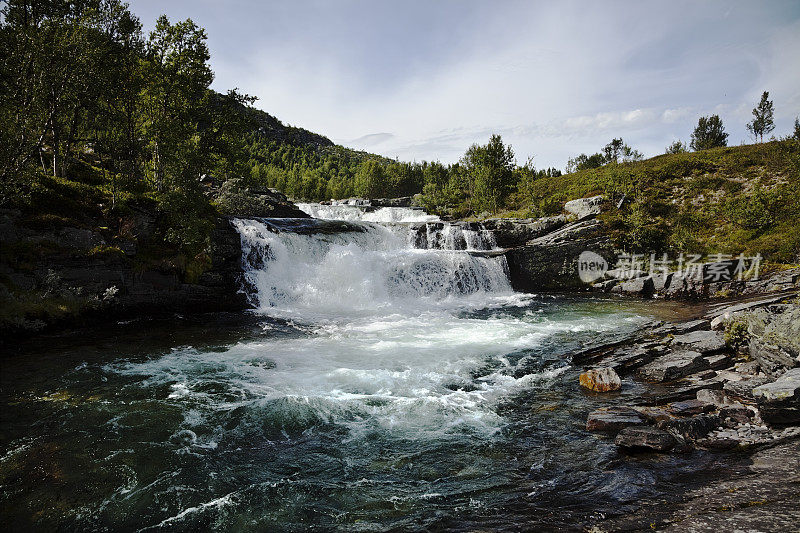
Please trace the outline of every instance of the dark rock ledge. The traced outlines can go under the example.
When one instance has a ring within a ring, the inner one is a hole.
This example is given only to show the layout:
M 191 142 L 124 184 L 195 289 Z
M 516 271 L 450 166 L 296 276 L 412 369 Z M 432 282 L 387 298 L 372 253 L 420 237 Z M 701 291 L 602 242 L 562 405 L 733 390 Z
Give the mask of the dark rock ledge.
M 651 328 L 630 342 L 598 347 L 573 355 L 573 363 L 589 370 L 611 369 L 625 379 L 640 381 L 645 391 L 630 399 L 628 405 L 602 406 L 587 415 L 587 430 L 612 434 L 621 451 L 685 452 L 694 449 L 727 449 L 771 445 L 800 437 L 800 303 L 796 295 L 761 299 L 714 308 L 703 318 Z M 710 329 L 713 322 L 717 330 Z M 719 317 L 728 318 L 714 322 Z

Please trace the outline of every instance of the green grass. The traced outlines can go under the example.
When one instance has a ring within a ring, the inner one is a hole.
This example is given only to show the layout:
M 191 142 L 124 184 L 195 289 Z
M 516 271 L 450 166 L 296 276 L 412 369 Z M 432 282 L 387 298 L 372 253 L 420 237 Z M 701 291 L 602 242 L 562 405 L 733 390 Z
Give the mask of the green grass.
M 544 216 L 557 213 L 566 201 L 601 194 L 618 201 L 624 194 L 626 199 L 621 209 L 611 208 L 602 216 L 610 225 L 619 246 L 632 251 L 681 251 L 706 254 L 720 253 L 753 255 L 757 253 L 776 263 L 800 263 L 800 141 L 786 140 L 744 146 L 720 148 L 698 152 L 660 155 L 644 161 L 605 166 L 556 177 L 545 177 L 534 181 L 528 198 L 512 197 L 509 214 L 529 216 Z

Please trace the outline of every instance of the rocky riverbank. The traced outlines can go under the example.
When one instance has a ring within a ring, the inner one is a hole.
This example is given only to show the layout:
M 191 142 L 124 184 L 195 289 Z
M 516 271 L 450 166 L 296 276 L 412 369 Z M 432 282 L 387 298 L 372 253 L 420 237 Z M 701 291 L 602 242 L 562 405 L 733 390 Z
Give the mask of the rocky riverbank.
M 665 526 L 674 521 L 683 524 L 719 524 L 745 516 L 745 523 L 757 523 L 765 510 L 747 510 L 743 498 L 755 505 L 782 503 L 769 512 L 769 530 L 789 530 L 800 516 L 800 493 L 789 488 L 799 480 L 791 478 L 784 485 L 773 478 L 783 464 L 795 464 L 800 430 L 800 301 L 796 293 L 710 306 L 704 315 L 691 320 L 653 325 L 632 341 L 621 344 L 596 347 L 573 355 L 573 363 L 586 369 L 578 384 L 597 400 L 598 408 L 587 414 L 586 429 L 614 442 L 622 454 L 687 454 L 699 449 L 716 453 L 747 452 L 753 464 L 731 478 L 701 489 L 679 505 L 659 509 L 645 508 L 633 516 Z M 631 517 L 597 525 L 600 529 L 630 527 Z M 640 391 L 619 402 L 619 391 L 628 388 Z M 712 493 L 719 506 L 715 508 L 702 500 Z M 726 494 L 720 488 L 734 486 L 742 493 Z

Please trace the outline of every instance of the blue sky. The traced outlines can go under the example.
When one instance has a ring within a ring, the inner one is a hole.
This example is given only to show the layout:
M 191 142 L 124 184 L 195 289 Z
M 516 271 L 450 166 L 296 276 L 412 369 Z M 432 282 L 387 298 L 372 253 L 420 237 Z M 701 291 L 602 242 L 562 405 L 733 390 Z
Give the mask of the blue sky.
M 207 30 L 217 91 L 235 87 L 260 99 L 254 104 L 285 122 L 323 134 L 340 144 L 405 160 L 455 162 L 472 142 L 484 143 L 495 132 L 512 144 L 520 164 L 533 155 L 536 167 L 563 167 L 571 155 L 597 151 L 613 137 L 621 137 L 648 156 L 657 155 L 676 138 L 687 141 L 699 116 L 718 113 L 730 134 L 729 144 L 752 142 L 744 127 L 762 91 L 768 90 L 775 104 L 776 135 L 788 135 L 800 110 L 800 4 L 797 0 L 756 2 L 718 1 L 561 2 L 441 0 L 417 1 L 347 0 L 266 2 L 190 0 L 133 0 L 130 5 L 148 31 L 162 12 L 174 20 L 190 18 Z

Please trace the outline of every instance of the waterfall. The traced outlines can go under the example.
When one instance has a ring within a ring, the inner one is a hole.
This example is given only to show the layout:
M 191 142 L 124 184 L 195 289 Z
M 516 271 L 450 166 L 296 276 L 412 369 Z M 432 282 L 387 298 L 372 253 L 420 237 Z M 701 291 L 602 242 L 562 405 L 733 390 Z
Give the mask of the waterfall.
M 370 213 L 353 206 L 320 206 L 305 204 L 302 208 L 318 215 L 341 216 L 340 220 L 294 219 L 235 219 L 234 224 L 241 236 L 243 265 L 248 296 L 257 308 L 272 313 L 286 313 L 296 317 L 327 315 L 344 316 L 384 309 L 422 309 L 456 303 L 464 298 L 477 299 L 512 293 L 504 257 L 484 257 L 473 255 L 470 251 L 493 249 L 494 243 L 490 233 L 478 227 L 444 223 L 440 221 L 421 221 L 398 223 L 396 219 L 409 218 L 409 211 L 419 218 L 430 216 L 421 211 L 402 208 L 379 208 L 389 220 L 381 223 L 368 220 Z M 345 213 L 334 211 L 340 209 L 351 210 Z M 358 219 L 352 210 L 362 214 Z

